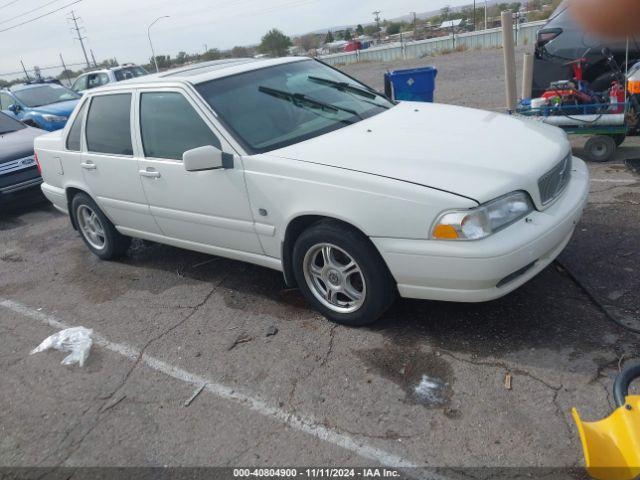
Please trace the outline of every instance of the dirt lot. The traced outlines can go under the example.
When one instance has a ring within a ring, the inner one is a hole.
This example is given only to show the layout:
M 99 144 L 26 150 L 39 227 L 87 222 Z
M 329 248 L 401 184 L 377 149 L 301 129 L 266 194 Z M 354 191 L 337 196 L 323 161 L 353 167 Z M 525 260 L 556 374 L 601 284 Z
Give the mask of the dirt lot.
M 155 244 L 136 242 L 126 257 L 118 262 L 101 262 L 91 255 L 63 216 L 44 203 L 0 214 L 0 382 L 0 466 L 119 466 L 380 465 L 446 467 L 449 476 L 462 467 L 568 467 L 582 465 L 582 454 L 570 411 L 576 405 L 586 419 L 601 419 L 612 409 L 611 384 L 620 364 L 639 356 L 638 336 L 618 327 L 612 319 L 638 326 L 640 278 L 640 179 L 624 166 L 624 158 L 640 157 L 639 141 L 630 141 L 621 148 L 617 160 L 605 165 L 591 165 L 592 193 L 582 224 L 559 262 L 507 298 L 485 304 L 471 305 L 399 300 L 376 328 L 350 329 L 330 324 L 309 308 L 298 292 L 285 290 L 280 274 L 263 268 Z M 419 64 L 436 64 L 439 69 L 437 100 L 499 110 L 502 100 L 499 49 L 423 59 Z M 67 325 L 91 327 L 99 338 L 84 369 L 60 366 L 61 353 L 27 354 L 44 338 Z M 417 63 L 405 62 L 393 65 L 363 64 L 348 68 L 348 72 L 380 87 L 381 71 Z M 439 386 L 426 396 L 415 390 L 425 378 Z M 204 385 L 204 390 L 186 407 L 187 400 Z M 470 94 L 476 87 L 483 95 Z

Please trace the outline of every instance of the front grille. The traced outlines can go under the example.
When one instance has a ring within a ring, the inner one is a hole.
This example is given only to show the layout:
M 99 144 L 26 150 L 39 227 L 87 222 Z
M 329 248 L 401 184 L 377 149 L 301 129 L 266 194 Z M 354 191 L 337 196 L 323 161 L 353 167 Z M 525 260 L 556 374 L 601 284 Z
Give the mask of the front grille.
M 538 182 L 539 191 L 542 204 L 545 205 L 552 201 L 561 194 L 569 182 L 571 176 L 572 160 L 572 156 L 570 152 L 566 157 L 551 170 L 540 178 Z

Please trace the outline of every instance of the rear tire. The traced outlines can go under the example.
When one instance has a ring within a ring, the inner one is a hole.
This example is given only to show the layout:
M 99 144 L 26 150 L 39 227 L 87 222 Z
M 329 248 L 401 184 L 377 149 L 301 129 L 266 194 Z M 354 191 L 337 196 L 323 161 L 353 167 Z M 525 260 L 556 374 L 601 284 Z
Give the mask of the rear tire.
M 104 214 L 93 200 L 87 195 L 83 193 L 78 193 L 73 198 L 71 205 L 71 213 L 78 228 L 80 235 L 87 246 L 94 254 L 103 260 L 111 260 L 122 256 L 127 250 L 130 245 L 131 239 L 121 234 L 117 231 L 112 223 Z
M 613 134 L 615 135 L 611 135 L 611 139 L 612 137 L 614 141 L 617 148 L 618 147 L 622 145 L 626 138 L 626 134 Z
M 615 140 L 609 136 L 600 135 L 589 138 L 584 147 L 587 155 L 588 159 L 594 162 L 605 162 L 610 160 L 614 155 L 617 148 Z
M 333 322 L 354 327 L 368 325 L 376 322 L 391 305 L 396 297 L 395 283 L 379 253 L 367 237 L 352 227 L 335 221 L 322 221 L 305 230 L 296 241 L 293 251 L 293 268 L 297 283 L 306 299 L 320 312 Z

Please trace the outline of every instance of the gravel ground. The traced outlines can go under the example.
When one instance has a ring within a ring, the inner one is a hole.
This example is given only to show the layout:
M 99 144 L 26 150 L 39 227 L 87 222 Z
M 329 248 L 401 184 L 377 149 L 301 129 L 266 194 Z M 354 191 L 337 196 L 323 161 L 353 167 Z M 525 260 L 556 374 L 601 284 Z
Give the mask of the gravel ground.
M 439 467 L 448 477 L 465 476 L 464 467 L 557 467 L 554 478 L 581 478 L 569 468 L 583 464 L 580 443 L 569 412 L 574 405 L 588 421 L 605 417 L 611 410 L 611 384 L 620 364 L 640 356 L 638 338 L 612 321 L 635 323 L 640 316 L 640 250 L 640 178 L 624 167 L 623 159 L 640 156 L 634 142 L 626 143 L 613 163 L 590 166 L 592 178 L 590 203 L 572 241 L 559 260 L 526 285 L 499 301 L 476 305 L 400 300 L 374 328 L 350 329 L 330 324 L 309 308 L 297 291 L 286 290 L 278 273 L 263 268 L 147 242 L 136 242 L 120 262 L 100 262 L 88 252 L 66 218 L 44 203 L 0 212 L 0 386 L 0 466 L 274 466 L 293 465 L 338 466 L 413 465 Z M 391 68 L 434 63 L 439 69 L 437 99 L 451 103 L 496 109 L 502 104 L 500 50 L 456 54 L 388 65 L 360 64 L 347 71 L 379 87 L 382 71 Z M 51 352 L 30 356 L 29 351 L 59 328 L 79 325 L 94 329 L 101 336 L 83 369 L 60 366 L 63 354 Z M 424 380 L 437 387 L 432 396 L 419 396 Z M 516 470 L 501 470 L 504 478 L 514 478 Z M 528 470 L 527 477 L 544 475 L 541 470 Z M 477 472 L 482 478 L 496 476 L 486 470 Z M 189 406 L 184 403 L 205 386 Z
M 340 66 L 339 68 L 361 81 L 381 91 L 384 89 L 383 74 L 389 71 L 427 66 L 435 66 L 438 70 L 436 85 L 435 101 L 439 102 L 490 110 L 499 110 L 504 108 L 505 103 L 503 58 L 501 49 L 488 49 L 484 50 L 471 50 L 443 55 L 430 56 L 420 59 L 415 59 L 382 63 L 365 62 L 357 64 Z M 527 49 L 522 47 L 517 50 L 516 56 L 518 77 L 518 89 L 520 89 L 522 64 L 523 56 Z

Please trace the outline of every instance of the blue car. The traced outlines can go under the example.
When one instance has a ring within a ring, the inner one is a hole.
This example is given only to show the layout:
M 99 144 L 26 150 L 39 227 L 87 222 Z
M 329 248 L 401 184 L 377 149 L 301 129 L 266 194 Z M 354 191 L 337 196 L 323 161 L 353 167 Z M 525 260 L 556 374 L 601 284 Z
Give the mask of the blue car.
M 0 110 L 12 117 L 30 126 L 49 131 L 62 129 L 65 125 L 68 118 L 73 111 L 81 96 L 75 92 L 61 85 L 53 83 L 40 83 L 14 86 L 0 91 Z

